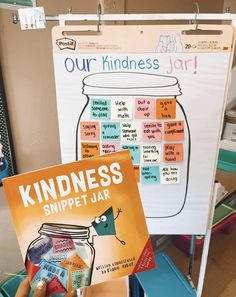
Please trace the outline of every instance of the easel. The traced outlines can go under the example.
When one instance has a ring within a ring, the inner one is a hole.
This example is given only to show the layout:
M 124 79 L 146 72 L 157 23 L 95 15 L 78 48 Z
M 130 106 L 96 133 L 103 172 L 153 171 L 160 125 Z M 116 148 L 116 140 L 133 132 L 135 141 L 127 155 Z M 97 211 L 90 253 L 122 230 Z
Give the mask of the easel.
M 128 15 L 124 14 L 109 14 L 103 15 L 101 11 L 101 5 L 98 5 L 98 14 L 88 14 L 82 15 L 67 13 L 69 14 L 63 14 L 56 16 L 46 16 L 46 21 L 59 21 L 60 26 L 65 26 L 66 21 L 92 21 L 97 23 L 97 29 L 98 33 L 101 29 L 100 26 L 103 21 L 144 21 L 165 21 L 163 20 L 174 21 L 182 20 L 191 21 L 194 25 L 193 30 L 198 31 L 198 21 L 201 20 L 210 21 L 208 20 L 228 21 L 232 26 L 236 27 L 236 14 L 225 13 L 223 14 L 201 14 L 197 11 L 196 13 L 186 14 L 132 14 Z M 197 297 L 201 297 L 203 288 L 206 267 L 207 263 L 207 259 L 211 234 L 211 228 L 213 219 L 214 211 L 214 207 L 216 199 L 217 185 L 212 190 L 211 212 L 209 214 L 208 226 L 205 234 L 203 250 L 200 271 L 196 295 Z M 14 17 L 13 21 L 17 24 L 17 16 L 12 16 Z M 194 247 L 194 238 L 193 236 L 192 241 Z M 189 271 L 191 271 L 191 262 L 190 264 Z

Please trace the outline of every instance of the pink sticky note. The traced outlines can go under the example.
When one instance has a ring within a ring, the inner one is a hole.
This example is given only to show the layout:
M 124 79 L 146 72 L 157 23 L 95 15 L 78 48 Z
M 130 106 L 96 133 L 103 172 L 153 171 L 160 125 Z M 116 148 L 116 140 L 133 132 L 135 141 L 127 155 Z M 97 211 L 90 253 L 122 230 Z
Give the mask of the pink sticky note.
M 101 150 L 102 154 L 112 153 L 118 151 L 120 146 L 120 144 L 115 142 L 107 142 L 105 143 L 101 143 Z
M 75 250 L 75 248 L 73 240 L 69 238 L 53 238 L 53 252 L 56 253 L 62 253 L 68 251 Z
M 99 130 L 99 122 L 98 122 L 92 121 L 94 122 L 81 122 L 80 125 L 80 134 L 81 140 L 99 140 L 100 135 Z
M 135 118 L 140 119 L 147 119 L 156 118 L 156 100 L 153 98 L 136 98 L 135 103 Z
M 142 125 L 142 139 L 145 141 L 159 141 L 159 143 L 162 139 L 162 123 L 160 122 L 143 122 Z

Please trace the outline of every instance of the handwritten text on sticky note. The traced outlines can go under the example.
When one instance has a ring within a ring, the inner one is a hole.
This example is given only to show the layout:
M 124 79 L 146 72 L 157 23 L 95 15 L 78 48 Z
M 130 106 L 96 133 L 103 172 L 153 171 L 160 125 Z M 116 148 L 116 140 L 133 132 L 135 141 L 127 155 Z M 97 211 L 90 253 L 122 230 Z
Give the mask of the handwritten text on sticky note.
M 135 118 L 140 119 L 147 119 L 156 118 L 156 100 L 152 98 L 136 98 L 135 103 Z
M 139 164 L 140 162 L 140 145 L 122 145 L 122 149 L 128 149 L 130 150 L 131 158 L 134 164 Z
M 159 141 L 159 143 L 162 139 L 162 123 L 160 122 L 143 122 L 142 125 L 142 137 L 144 141 Z
M 121 140 L 125 142 L 135 141 L 139 141 L 141 139 L 141 135 L 140 123 L 138 122 L 122 122 L 121 125 Z
M 180 167 L 178 166 L 162 166 L 164 167 L 160 167 L 160 179 L 162 184 L 176 184 L 180 182 Z
M 115 142 L 111 143 L 113 142 L 108 143 L 110 142 L 106 143 L 101 143 L 101 153 L 103 154 L 112 153 L 118 151 L 120 146 L 119 143 Z
M 111 114 L 112 119 L 124 120 L 127 119 L 132 119 L 132 100 L 128 99 L 114 99 L 116 100 L 112 100 L 112 116 Z
M 142 158 L 142 163 L 160 163 L 161 149 L 161 145 L 157 144 L 153 144 L 148 145 L 142 145 L 142 150 L 141 154 Z
M 156 115 L 157 119 L 175 119 L 176 117 L 176 100 L 175 98 L 171 98 L 169 99 L 157 99 L 156 102 Z
M 110 119 L 110 100 L 100 99 L 91 99 L 91 106 L 90 115 L 92 119 Z
M 147 184 L 160 183 L 160 179 L 159 168 L 158 166 L 143 166 L 145 167 L 141 167 L 141 181 L 143 184 Z
M 184 140 L 184 121 L 168 121 L 164 123 L 164 140 L 167 141 L 175 141 Z
M 119 142 L 120 140 L 120 123 L 114 122 L 102 122 L 101 125 L 101 137 L 102 141 L 109 142 Z
M 164 161 L 167 162 L 179 162 L 183 161 L 183 144 L 181 143 L 177 143 L 179 144 L 164 144 Z
M 87 142 L 82 142 L 81 145 L 81 157 L 82 159 L 87 158 L 93 157 L 96 156 L 100 154 L 100 150 L 99 143 L 94 143 L 90 142 L 86 143 Z
M 81 122 L 80 125 L 80 132 L 81 140 L 99 140 L 99 122 Z

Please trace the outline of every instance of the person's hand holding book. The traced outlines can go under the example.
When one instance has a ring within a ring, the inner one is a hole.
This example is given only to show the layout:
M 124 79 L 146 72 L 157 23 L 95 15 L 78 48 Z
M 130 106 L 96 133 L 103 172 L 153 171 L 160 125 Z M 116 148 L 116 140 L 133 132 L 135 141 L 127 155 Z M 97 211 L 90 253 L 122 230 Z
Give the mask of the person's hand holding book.
M 28 277 L 26 277 L 21 283 L 16 293 L 15 297 L 28 297 L 30 292 L 30 283 Z M 33 297 L 46 297 L 47 284 L 43 281 L 39 281 L 39 282 L 34 292 Z M 64 297 L 75 297 L 76 295 L 76 291 L 72 291 L 65 294 Z

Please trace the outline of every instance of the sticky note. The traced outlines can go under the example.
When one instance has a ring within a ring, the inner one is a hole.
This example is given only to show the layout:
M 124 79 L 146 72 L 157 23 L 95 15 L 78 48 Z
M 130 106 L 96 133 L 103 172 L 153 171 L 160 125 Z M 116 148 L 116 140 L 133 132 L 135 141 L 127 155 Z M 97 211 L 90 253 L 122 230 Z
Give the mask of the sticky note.
M 160 168 L 160 176 L 161 184 L 178 184 L 180 181 L 180 167 L 178 166 L 164 166 Z
M 159 141 L 159 143 L 162 139 L 162 123 L 160 122 L 143 122 L 142 125 L 142 140 L 145 141 Z
M 122 149 L 128 149 L 130 150 L 131 158 L 134 164 L 139 164 L 140 162 L 140 145 L 122 145 Z
M 145 167 L 141 167 L 141 181 L 143 184 L 147 184 L 160 183 L 160 179 L 159 168 L 158 166 L 143 166 Z
M 74 253 L 71 256 L 64 260 L 60 263 L 60 266 L 65 268 L 71 271 L 80 270 L 88 268 L 88 267 L 81 257 L 78 254 Z
M 89 255 L 88 257 L 88 254 L 86 250 L 86 247 L 85 247 L 79 242 L 75 242 L 76 249 L 76 253 L 82 258 L 84 259 L 88 259 Z
M 136 98 L 135 103 L 135 118 L 140 119 L 152 119 L 156 118 L 156 100 L 152 98 Z
M 176 100 L 175 98 L 171 98 L 169 99 L 157 99 L 156 102 L 156 118 L 159 119 L 175 119 L 176 117 Z
M 115 142 L 111 143 L 113 142 L 109 142 L 105 143 L 106 142 L 102 143 L 101 144 L 101 153 L 103 154 L 112 153 L 118 151 L 120 147 L 120 144 Z
M 164 144 L 164 161 L 167 162 L 179 162 L 183 161 L 183 144 L 181 143 L 177 143 L 179 144 Z
M 177 141 L 184 140 L 184 121 L 168 121 L 164 123 L 164 140 L 167 141 Z
M 119 142 L 120 140 L 120 123 L 118 122 L 102 122 L 101 125 L 101 140 L 105 142 Z
M 82 142 L 81 145 L 81 159 L 93 157 L 99 155 L 100 155 L 100 150 L 99 143 L 92 143 Z
M 68 254 L 72 251 L 67 251 L 69 252 L 59 253 L 48 253 L 43 256 L 43 258 L 44 260 L 54 264 L 58 264 L 64 260 L 68 257 Z
M 110 100 L 104 99 L 91 99 L 91 104 L 90 115 L 92 119 L 105 119 L 109 120 L 110 118 Z
M 72 286 L 73 290 L 75 290 L 79 287 L 84 287 L 89 285 L 91 283 L 89 283 L 91 271 L 91 269 L 82 269 L 84 270 L 79 270 L 73 271 L 71 272 L 72 280 Z
M 81 140 L 99 140 L 99 122 L 80 122 L 80 134 Z
M 52 240 L 50 237 L 46 237 L 41 240 L 42 241 L 37 242 L 34 246 L 30 248 L 28 252 L 29 258 L 32 263 L 37 264 L 42 261 L 42 256 L 47 253 L 51 250 L 53 245 Z
M 122 122 L 121 125 L 121 139 L 123 142 L 140 141 L 141 139 L 141 123 L 139 122 Z
M 132 103 L 133 103 L 132 99 L 114 99 L 113 101 L 112 99 L 111 117 L 113 119 L 121 120 L 132 119 L 132 108 L 133 110 Z
M 61 253 L 69 251 L 75 250 L 75 248 L 73 240 L 69 238 L 54 238 L 52 239 L 53 243 L 53 253 Z
M 64 293 L 66 292 L 66 288 L 64 288 L 57 276 L 55 276 L 47 283 L 46 296 L 53 296 L 59 294 Z
M 53 264 L 48 262 L 44 260 L 42 260 L 39 265 L 40 267 L 40 269 L 36 274 L 31 284 L 32 289 L 36 289 L 35 288 L 39 280 L 43 279 L 47 282 L 49 282 L 52 278 L 56 276 L 60 281 L 60 282 L 64 288 L 67 288 L 68 272 L 68 270 L 58 265 Z
M 40 268 L 41 267 L 37 266 L 31 262 L 27 259 L 25 262 L 25 265 L 26 269 L 30 282 L 32 281 L 34 277 L 40 269 Z
M 161 155 L 161 145 L 157 144 L 148 144 L 146 145 L 142 145 L 141 157 L 142 163 L 149 163 L 147 164 L 154 163 L 160 163 Z
M 133 165 L 136 180 L 138 184 L 140 181 L 140 166 L 136 165 L 134 167 Z

